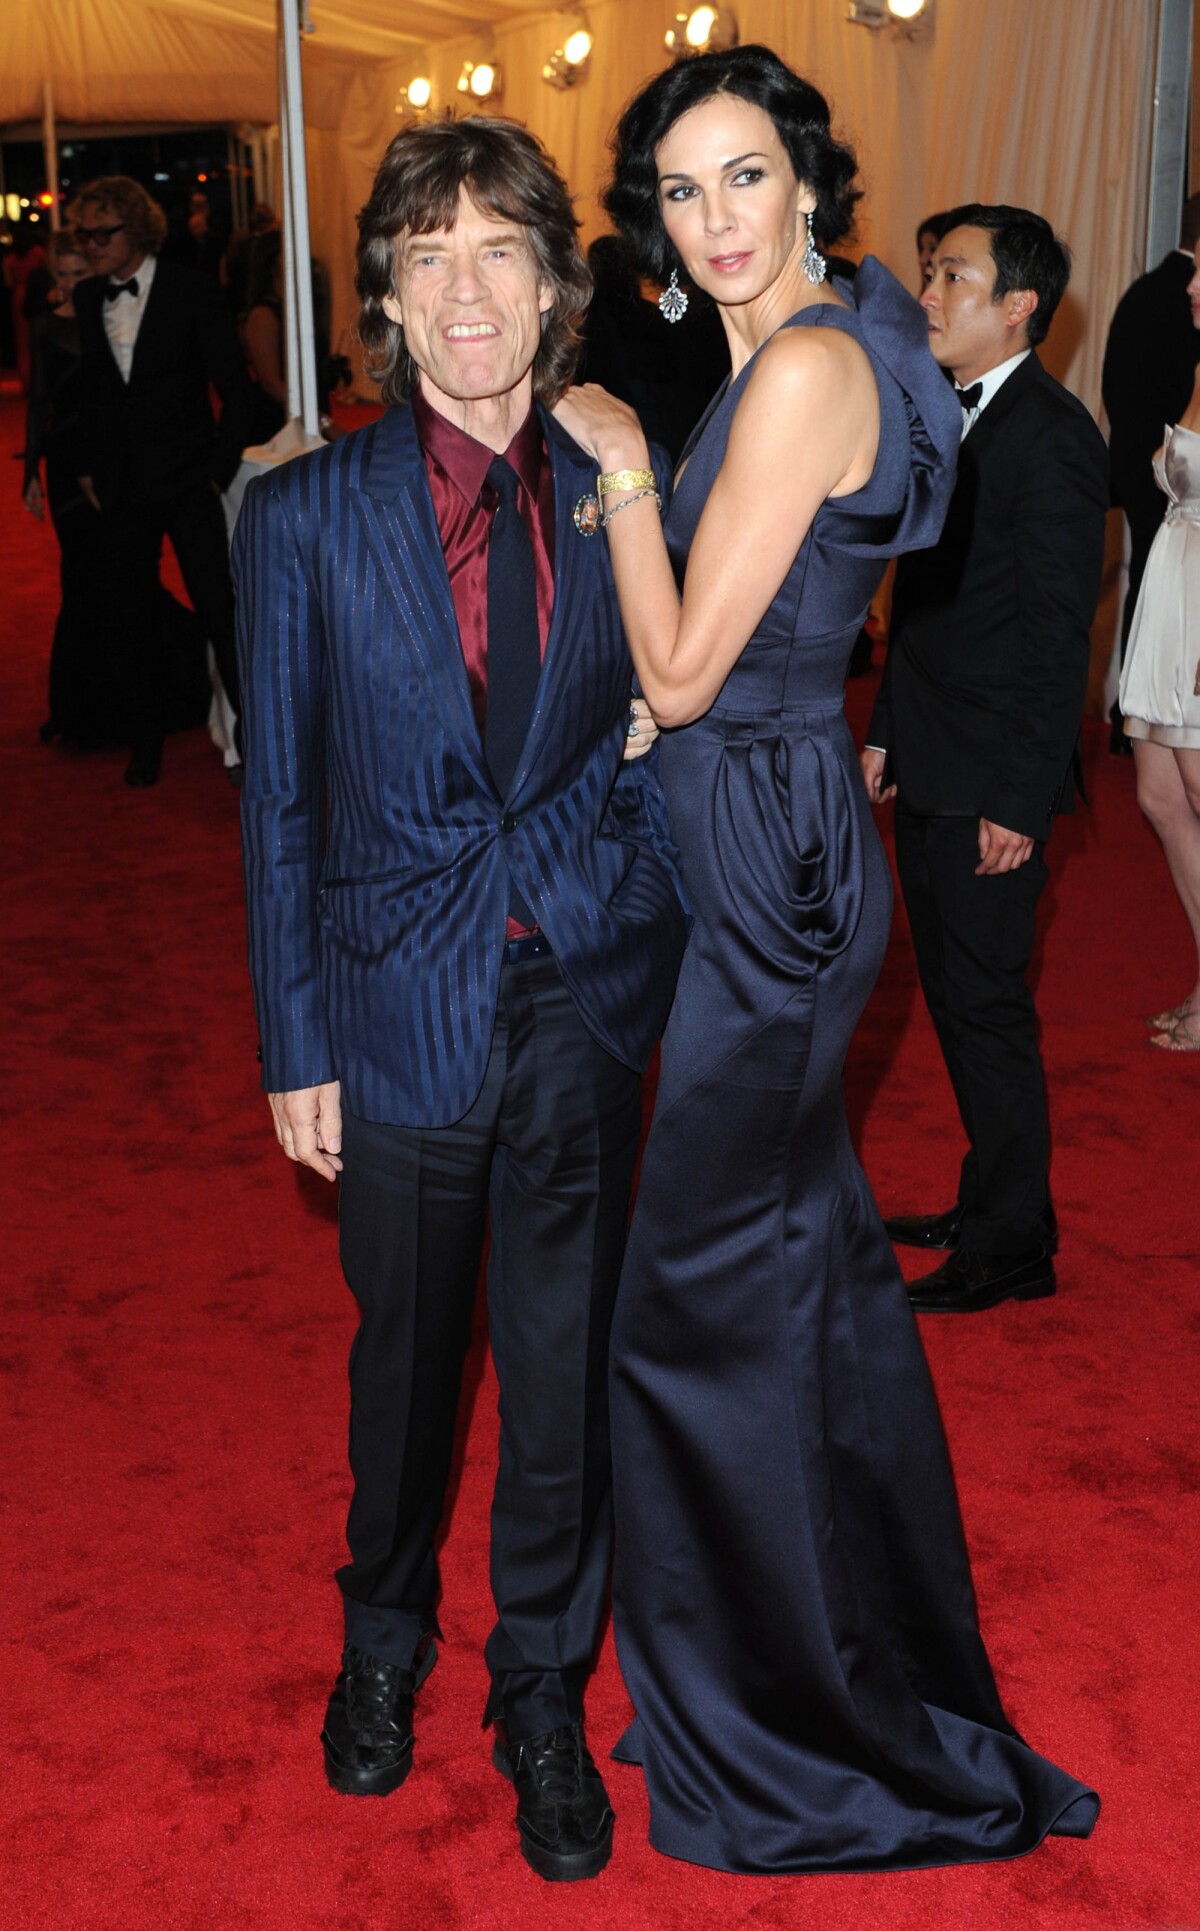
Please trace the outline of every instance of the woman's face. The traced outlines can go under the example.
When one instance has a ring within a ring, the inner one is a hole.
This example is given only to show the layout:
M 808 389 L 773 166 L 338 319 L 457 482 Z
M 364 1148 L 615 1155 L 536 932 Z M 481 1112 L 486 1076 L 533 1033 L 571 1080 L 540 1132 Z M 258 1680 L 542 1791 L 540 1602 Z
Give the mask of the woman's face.
M 804 215 L 816 207 L 813 191 L 798 181 L 773 121 L 763 109 L 733 94 L 718 94 L 696 105 L 675 122 L 656 150 L 659 204 L 666 232 L 683 261 L 689 278 L 724 306 L 750 302 L 770 289 L 793 259 L 798 266 L 806 240 Z
M 1200 242 L 1197 242 L 1193 251 L 1194 271 L 1187 288 L 1191 309 L 1193 326 L 1200 329 Z
M 91 270 L 86 260 L 78 253 L 63 251 L 57 257 L 55 263 L 55 277 L 60 303 L 71 303 L 78 284 L 90 275 Z

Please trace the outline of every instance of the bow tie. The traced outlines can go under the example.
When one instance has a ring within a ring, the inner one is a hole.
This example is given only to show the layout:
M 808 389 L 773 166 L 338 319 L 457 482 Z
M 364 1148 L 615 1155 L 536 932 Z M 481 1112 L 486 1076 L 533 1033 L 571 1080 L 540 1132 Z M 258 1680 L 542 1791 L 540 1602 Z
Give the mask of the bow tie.
M 136 300 L 139 292 L 138 281 L 135 277 L 123 282 L 109 282 L 105 288 L 105 298 L 109 301 L 114 301 L 122 295 L 127 293 Z
M 971 412 L 979 406 L 982 396 L 982 383 L 978 381 L 964 389 L 956 386 L 955 391 L 964 412 Z

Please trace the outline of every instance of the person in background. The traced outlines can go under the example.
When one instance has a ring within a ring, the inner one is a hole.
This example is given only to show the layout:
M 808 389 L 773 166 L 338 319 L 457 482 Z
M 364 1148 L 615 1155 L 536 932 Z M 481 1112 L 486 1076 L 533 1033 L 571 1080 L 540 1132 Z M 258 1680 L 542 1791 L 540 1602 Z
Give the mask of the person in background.
M 256 202 L 251 209 L 247 227 L 235 229 L 231 235 L 222 260 L 220 278 L 227 291 L 231 307 L 236 317 L 244 315 L 248 301 L 251 251 L 256 240 L 278 230 L 279 224 L 274 209 L 267 202 Z
M 232 584 L 221 494 L 236 473 L 246 441 L 252 402 L 250 383 L 228 303 L 213 279 L 191 268 L 158 258 L 167 228 L 163 211 L 130 176 L 96 178 L 81 190 L 68 215 L 93 274 L 76 292 L 83 368 L 78 453 L 81 487 L 101 513 L 106 569 L 99 591 L 122 617 L 118 659 L 132 748 L 125 781 L 135 787 L 152 786 L 159 778 L 168 709 L 169 667 L 161 645 L 159 564 L 164 537 L 171 539 L 189 597 L 206 630 L 231 707 L 239 711 Z M 222 408 L 215 419 L 209 391 L 215 391 Z
M 923 289 L 929 277 L 933 258 L 938 244 L 948 225 L 951 216 L 946 212 L 939 212 L 926 217 L 917 225 L 916 238 L 919 278 L 919 288 Z
M 287 418 L 288 394 L 282 297 L 282 235 L 277 228 L 257 238 L 251 249 L 245 313 L 240 326 L 248 367 L 254 386 L 254 409 L 249 440 L 256 445 L 267 441 L 283 426 Z
M 1129 564 L 1121 630 L 1120 663 L 1124 665 L 1132 622 L 1150 549 L 1160 527 L 1167 502 L 1156 478 L 1154 460 L 1166 430 L 1180 421 L 1191 397 L 1200 348 L 1189 305 L 1188 288 L 1194 272 L 1193 250 L 1200 239 L 1200 194 L 1195 194 L 1184 204 L 1178 246 L 1126 290 L 1114 312 L 1106 343 L 1101 382 L 1103 400 L 1110 426 L 1111 501 L 1123 510 L 1129 529 Z M 1110 752 L 1128 755 L 1133 747 L 1123 727 L 1119 696 L 1110 712 Z
M 1200 1052 L 1200 369 L 1198 365 L 1188 405 L 1167 429 L 1164 446 L 1156 453 L 1153 469 L 1167 506 L 1147 559 L 1131 630 L 1118 702 L 1128 737 L 1133 741 L 1139 804 L 1158 835 L 1197 950 L 1197 979 L 1179 1004 L 1150 1018 L 1152 1046 L 1175 1052 Z M 1200 243 L 1198 239 L 1187 294 L 1192 328 L 1200 331 Z
M 31 370 L 30 330 L 34 318 L 48 308 L 53 287 L 53 276 L 48 262 L 47 251 L 38 231 L 23 222 L 15 230 L 14 246 L 4 257 L 4 277 L 9 289 L 18 374 L 22 392 L 28 393 Z
M 58 300 L 55 306 L 35 318 L 31 330 L 31 377 L 25 441 L 24 503 L 39 520 L 49 513 L 59 545 L 61 600 L 50 653 L 48 714 L 38 733 L 44 743 L 60 737 L 86 749 L 120 736 L 105 630 L 107 604 L 96 592 L 105 568 L 100 516 L 79 483 L 80 345 L 74 293 L 92 271 L 71 229 L 54 237 L 50 258 Z
M 1070 278 L 1069 254 L 1043 217 L 1022 208 L 974 204 L 958 209 L 937 247 L 922 298 L 933 358 L 955 383 L 963 418 L 956 488 L 938 544 L 901 560 L 897 572 L 888 660 L 860 762 L 871 801 L 896 795 L 895 854 L 923 990 L 944 1056 L 967 1141 L 955 1204 L 947 1210 L 885 1218 L 892 1239 L 948 1254 L 943 1264 L 908 1288 L 916 1310 L 966 1313 L 1054 1294 L 1057 1228 L 1049 1185 L 1049 1121 L 1030 972 L 1039 900 L 1047 875 L 1043 851 L 1057 813 L 1073 809 L 1073 766 L 1088 674 L 1089 632 L 1100 585 L 1107 504 L 1107 450 L 1087 409 L 1044 371 L 1036 353 Z

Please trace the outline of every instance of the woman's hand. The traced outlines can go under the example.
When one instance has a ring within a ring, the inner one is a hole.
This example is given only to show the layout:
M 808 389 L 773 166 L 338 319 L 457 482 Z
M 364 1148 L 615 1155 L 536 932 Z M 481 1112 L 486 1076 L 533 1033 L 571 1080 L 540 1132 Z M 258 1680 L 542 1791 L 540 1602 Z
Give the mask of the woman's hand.
M 649 466 L 647 443 L 637 415 L 629 406 L 613 397 L 599 385 L 590 383 L 569 388 L 554 407 L 553 414 L 571 436 L 596 462 L 603 472 L 624 468 L 644 468 Z
M 1198 660 L 1196 667 L 1194 682 L 1194 695 L 1200 696 L 1200 660 Z
M 45 501 L 43 488 L 39 477 L 33 476 L 24 489 L 24 500 L 26 508 L 40 520 L 44 520 L 45 510 Z
M 631 697 L 627 737 L 623 755 L 624 761 L 633 761 L 643 756 L 648 752 L 659 735 L 659 731 L 644 697 L 635 696 Z

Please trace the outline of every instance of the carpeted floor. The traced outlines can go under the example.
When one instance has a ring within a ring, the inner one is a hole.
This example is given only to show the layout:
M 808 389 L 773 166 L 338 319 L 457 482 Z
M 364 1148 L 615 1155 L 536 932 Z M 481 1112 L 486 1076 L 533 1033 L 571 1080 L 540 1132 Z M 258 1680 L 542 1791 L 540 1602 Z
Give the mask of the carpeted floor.
M 445 1543 L 444 1657 L 420 1699 L 416 1770 L 386 1803 L 335 1798 L 324 1786 L 316 1737 L 340 1639 L 334 1568 L 346 1499 L 344 1362 L 354 1323 L 336 1263 L 333 1192 L 284 1164 L 258 1092 L 237 861 L 237 801 L 203 732 L 173 739 L 154 791 L 126 789 L 120 752 L 78 756 L 37 743 L 54 600 L 54 539 L 17 505 L 19 412 L 0 403 L 6 506 L 0 521 L 8 1109 L 0 1472 L 5 1540 L 0 1924 L 43 1931 L 465 1927 L 808 1927 L 812 1931 L 1198 1931 L 1200 1916 L 1195 1810 L 1200 1338 L 1200 1060 L 1152 1053 L 1139 1016 L 1180 996 L 1189 979 L 1186 934 L 1157 845 L 1136 812 L 1131 765 L 1107 758 L 1098 725 L 1086 734 L 1094 807 L 1057 831 L 1040 996 L 1055 1129 L 1061 1289 L 1057 1300 L 923 1325 L 954 1454 L 986 1633 L 1012 1718 L 1034 1743 L 1102 1791 L 1103 1813 L 1091 1842 L 1054 1841 L 1020 1863 L 896 1876 L 734 1880 L 669 1862 L 646 1848 L 646 1805 L 637 1772 L 613 1766 L 617 1852 L 599 1881 L 551 1889 L 524 1867 L 481 1731 L 487 1500 L 494 1441 L 494 1388 L 481 1339 L 474 1353 L 454 1510 Z M 950 1202 L 961 1142 L 899 918 L 888 965 L 851 1056 L 849 1096 L 867 1170 L 885 1208 L 939 1208 Z M 589 1696 L 591 1739 L 605 1753 L 628 1714 L 609 1640 Z M 867 680 L 850 697 L 860 722 L 870 695 Z

